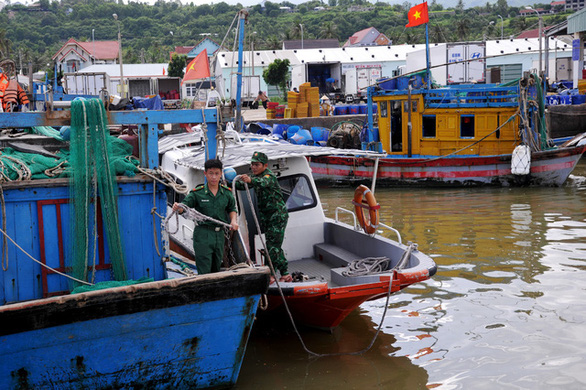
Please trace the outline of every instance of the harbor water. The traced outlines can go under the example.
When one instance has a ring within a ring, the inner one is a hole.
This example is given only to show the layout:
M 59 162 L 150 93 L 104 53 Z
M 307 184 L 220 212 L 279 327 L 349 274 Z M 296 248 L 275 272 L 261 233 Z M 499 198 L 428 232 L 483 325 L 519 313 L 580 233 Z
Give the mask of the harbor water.
M 383 328 L 372 348 L 365 354 L 310 358 L 290 324 L 257 322 L 253 330 L 236 389 L 535 389 L 585 389 L 586 383 L 586 161 L 582 160 L 565 186 L 558 188 L 479 188 L 447 189 L 376 188 L 376 197 L 381 205 L 381 221 L 399 230 L 404 241 L 416 242 L 420 250 L 432 256 L 438 265 L 438 272 L 431 280 L 412 286 L 391 296 L 386 317 L 382 318 L 386 299 L 367 302 L 354 312 L 333 333 L 301 328 L 300 334 L 308 349 L 318 353 L 358 352 L 370 343 L 381 320 Z M 327 215 L 333 218 L 336 207 L 352 208 L 353 188 L 321 188 L 319 192 Z

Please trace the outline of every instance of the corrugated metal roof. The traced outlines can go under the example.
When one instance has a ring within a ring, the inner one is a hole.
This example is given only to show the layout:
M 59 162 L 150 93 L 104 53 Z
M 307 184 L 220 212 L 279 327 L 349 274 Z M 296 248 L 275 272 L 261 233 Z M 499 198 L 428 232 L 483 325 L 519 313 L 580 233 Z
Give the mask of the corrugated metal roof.
M 168 75 L 167 69 L 168 65 L 167 63 L 161 63 L 159 64 L 123 64 L 123 68 L 124 76 L 129 78 L 136 77 L 158 77 Z M 107 73 L 112 78 L 116 78 L 120 77 L 120 64 L 98 64 L 89 66 L 79 71 L 78 73 Z
M 568 33 L 573 34 L 573 33 L 586 31 L 586 8 L 585 8 L 567 17 L 568 25 Z

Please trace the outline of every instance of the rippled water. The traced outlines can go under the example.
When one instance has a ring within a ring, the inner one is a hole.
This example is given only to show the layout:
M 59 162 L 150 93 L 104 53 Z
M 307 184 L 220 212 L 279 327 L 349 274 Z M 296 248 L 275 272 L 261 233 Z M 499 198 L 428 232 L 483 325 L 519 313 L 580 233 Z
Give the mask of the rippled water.
M 438 265 L 438 273 L 430 280 L 411 287 L 392 296 L 381 334 L 370 351 L 363 355 L 310 359 L 289 325 L 258 326 L 254 329 L 238 383 L 238 389 L 312 389 L 322 388 L 359 389 L 373 388 L 388 389 L 493 389 L 497 388 L 528 389 L 585 389 L 586 382 L 586 161 L 582 161 L 566 185 L 560 188 L 392 189 L 376 188 L 376 196 L 381 205 L 381 220 L 402 232 L 403 240 L 417 242 L 420 250 L 432 256 Z M 304 329 L 301 334 L 309 349 L 322 353 L 360 350 L 370 343 L 383 314 L 385 299 L 364 303 L 332 334 Z M 322 189 L 320 193 L 328 216 L 333 216 L 336 206 L 351 208 L 352 189 Z

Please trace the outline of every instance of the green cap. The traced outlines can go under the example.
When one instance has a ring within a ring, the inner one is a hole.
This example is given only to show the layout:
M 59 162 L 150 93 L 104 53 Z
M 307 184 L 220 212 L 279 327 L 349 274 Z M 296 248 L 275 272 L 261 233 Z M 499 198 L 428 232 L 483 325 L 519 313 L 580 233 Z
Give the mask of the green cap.
M 251 162 L 258 162 L 263 164 L 267 164 L 268 163 L 268 159 L 267 155 L 261 152 L 254 152 L 254 153 L 251 159 Z

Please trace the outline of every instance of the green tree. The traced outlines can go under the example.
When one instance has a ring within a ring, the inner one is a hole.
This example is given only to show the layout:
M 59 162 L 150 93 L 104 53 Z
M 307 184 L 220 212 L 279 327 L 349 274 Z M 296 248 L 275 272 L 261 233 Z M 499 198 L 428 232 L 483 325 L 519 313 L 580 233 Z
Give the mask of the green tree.
M 172 58 L 168 65 L 168 73 L 169 77 L 178 77 L 183 78 L 184 74 L 184 69 L 187 63 L 187 56 L 183 55 L 173 54 Z
M 288 59 L 281 60 L 276 58 L 263 72 L 263 78 L 265 82 L 269 85 L 276 86 L 279 91 L 283 93 L 283 96 L 286 101 L 287 83 L 289 80 L 289 67 L 290 63 Z
M 0 29 L 0 60 L 4 59 L 5 57 L 7 58 L 10 54 L 11 46 L 11 42 L 6 35 L 7 31 L 3 29 Z
M 338 34 L 337 25 L 331 21 L 330 21 L 323 23 L 323 24 L 319 32 L 319 38 L 326 39 L 338 39 Z

